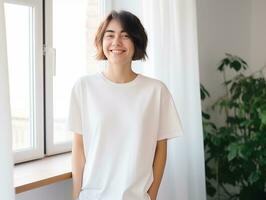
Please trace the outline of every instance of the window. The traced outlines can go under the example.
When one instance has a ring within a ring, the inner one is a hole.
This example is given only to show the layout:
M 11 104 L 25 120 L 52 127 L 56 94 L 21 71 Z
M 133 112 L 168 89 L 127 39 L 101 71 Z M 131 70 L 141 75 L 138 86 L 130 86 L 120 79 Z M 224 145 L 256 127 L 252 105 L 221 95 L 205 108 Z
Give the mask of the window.
M 13 142 L 13 149 L 15 153 L 15 162 L 20 162 L 41 157 L 43 154 L 43 100 L 43 75 L 42 52 L 42 2 L 39 0 L 32 1 L 30 0 L 26 0 L 22 2 L 12 1 L 6 1 L 4 5 L 6 21 L 7 41 L 7 48 L 8 54 L 10 90 L 11 107 Z
M 75 81 L 81 76 L 88 74 L 94 73 L 103 67 L 104 63 L 96 63 L 94 56 L 95 52 L 93 44 L 93 38 L 100 20 L 100 16 L 103 16 L 111 6 L 103 0 L 5 0 L 5 11 L 7 31 L 7 40 L 9 71 L 13 139 L 13 147 L 16 163 L 43 157 L 49 155 L 65 152 L 71 150 L 71 133 L 67 132 L 65 128 L 65 124 L 68 113 L 68 107 L 71 89 Z
M 65 130 L 65 124 L 68 113 L 68 107 L 71 89 L 75 81 L 80 77 L 87 74 L 94 73 L 100 69 L 93 56 L 95 54 L 94 50 L 93 41 L 94 35 L 100 19 L 100 13 L 99 9 L 100 5 L 100 1 L 94 0 L 52 0 L 46 6 L 46 30 L 46 48 L 47 46 L 46 63 L 51 63 L 46 65 L 46 107 L 47 111 L 46 116 L 46 128 L 47 154 L 53 154 L 71 150 L 71 133 Z

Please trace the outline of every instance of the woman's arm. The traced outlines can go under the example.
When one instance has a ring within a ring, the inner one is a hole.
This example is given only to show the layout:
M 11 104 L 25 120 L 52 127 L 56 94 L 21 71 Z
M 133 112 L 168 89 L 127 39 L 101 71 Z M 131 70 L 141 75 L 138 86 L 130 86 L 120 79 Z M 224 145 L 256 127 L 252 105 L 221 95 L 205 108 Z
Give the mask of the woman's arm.
M 148 191 L 149 197 L 150 195 L 151 200 L 156 200 L 158 191 L 161 181 L 164 171 L 167 155 L 167 139 L 163 140 L 161 140 L 157 142 L 156 152 L 155 153 L 153 165 L 153 175 L 154 179 L 152 184 Z
M 73 188 L 73 199 L 76 200 L 78 197 L 81 190 L 82 185 L 83 169 L 84 171 L 85 159 L 83 143 L 83 137 L 81 134 L 75 133 L 73 137 L 72 150 L 72 170 Z

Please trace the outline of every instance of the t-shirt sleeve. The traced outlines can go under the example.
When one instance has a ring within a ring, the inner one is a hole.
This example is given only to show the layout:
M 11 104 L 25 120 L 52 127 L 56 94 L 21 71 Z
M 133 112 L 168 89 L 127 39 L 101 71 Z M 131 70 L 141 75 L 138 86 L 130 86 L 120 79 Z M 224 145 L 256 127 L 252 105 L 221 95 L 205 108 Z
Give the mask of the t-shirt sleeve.
M 69 108 L 68 117 L 66 125 L 67 130 L 71 131 L 72 132 L 82 134 L 82 117 L 81 108 L 80 86 L 79 80 L 74 86 L 72 89 L 70 99 Z
M 169 139 L 174 137 L 181 136 L 183 133 L 182 128 L 181 121 L 179 116 L 171 94 L 166 86 L 165 87 L 164 83 L 161 91 L 160 107 L 159 126 L 157 140 Z

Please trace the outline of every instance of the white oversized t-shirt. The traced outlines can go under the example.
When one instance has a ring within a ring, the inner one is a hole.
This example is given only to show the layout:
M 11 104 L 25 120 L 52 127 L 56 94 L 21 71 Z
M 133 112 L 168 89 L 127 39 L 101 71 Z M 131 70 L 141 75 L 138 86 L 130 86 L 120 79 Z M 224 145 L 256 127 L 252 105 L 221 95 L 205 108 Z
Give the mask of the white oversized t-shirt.
M 147 192 L 151 185 L 153 180 L 153 162 L 157 141 L 172 138 L 178 136 L 182 133 L 180 120 L 171 95 L 166 86 L 160 81 L 140 74 L 132 81 L 125 83 L 116 83 L 106 78 L 102 72 L 86 76 L 79 79 L 74 86 L 72 92 L 69 112 L 68 125 L 69 130 L 83 135 L 84 148 L 86 160 L 83 176 L 82 190 L 79 197 L 80 200 L 150 200 Z

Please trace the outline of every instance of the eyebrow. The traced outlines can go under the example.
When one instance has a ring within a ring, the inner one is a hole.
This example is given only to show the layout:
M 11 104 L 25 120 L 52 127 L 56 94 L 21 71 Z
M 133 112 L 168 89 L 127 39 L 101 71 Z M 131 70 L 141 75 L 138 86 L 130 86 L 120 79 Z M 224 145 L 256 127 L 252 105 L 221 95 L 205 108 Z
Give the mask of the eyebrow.
M 105 33 L 110 32 L 110 33 L 114 33 L 116 31 L 112 30 L 109 29 L 105 31 Z M 125 33 L 127 32 L 123 30 L 119 33 Z

